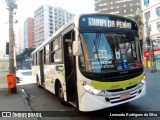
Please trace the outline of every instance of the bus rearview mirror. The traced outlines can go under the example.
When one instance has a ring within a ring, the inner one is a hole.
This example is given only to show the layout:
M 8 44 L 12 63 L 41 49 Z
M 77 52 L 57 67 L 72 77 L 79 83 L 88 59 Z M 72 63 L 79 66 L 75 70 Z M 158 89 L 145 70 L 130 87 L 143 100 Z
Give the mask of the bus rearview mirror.
M 80 42 L 78 41 L 73 41 L 72 49 L 73 51 L 73 55 L 75 56 L 79 56 L 80 54 Z

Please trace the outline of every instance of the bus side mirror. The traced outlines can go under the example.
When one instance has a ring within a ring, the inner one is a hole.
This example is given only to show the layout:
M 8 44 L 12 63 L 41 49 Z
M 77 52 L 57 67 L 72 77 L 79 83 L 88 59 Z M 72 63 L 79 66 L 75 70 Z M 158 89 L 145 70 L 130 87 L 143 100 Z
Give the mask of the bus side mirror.
M 76 56 L 80 56 L 80 41 L 73 41 L 72 49 L 73 51 L 73 55 Z

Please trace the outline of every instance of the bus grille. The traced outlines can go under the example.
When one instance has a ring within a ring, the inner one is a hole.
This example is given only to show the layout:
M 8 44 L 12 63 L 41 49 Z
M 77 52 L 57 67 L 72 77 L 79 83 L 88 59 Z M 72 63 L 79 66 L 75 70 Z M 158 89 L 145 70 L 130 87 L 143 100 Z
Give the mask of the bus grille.
M 121 99 L 121 97 L 120 96 L 122 95 L 117 95 L 108 97 L 105 98 L 106 101 L 112 103 L 112 104 L 126 101 L 131 99 L 135 97 L 142 92 L 140 91 L 142 90 L 136 90 L 138 91 L 134 91 L 130 93 L 130 97 L 125 99 Z

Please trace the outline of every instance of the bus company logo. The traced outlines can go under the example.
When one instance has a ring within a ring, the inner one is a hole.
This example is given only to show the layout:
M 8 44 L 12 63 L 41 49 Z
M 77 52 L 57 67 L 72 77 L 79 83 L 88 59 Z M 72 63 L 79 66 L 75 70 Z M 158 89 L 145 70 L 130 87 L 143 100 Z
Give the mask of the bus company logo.
M 11 114 L 11 112 L 2 112 L 2 117 L 12 117 Z

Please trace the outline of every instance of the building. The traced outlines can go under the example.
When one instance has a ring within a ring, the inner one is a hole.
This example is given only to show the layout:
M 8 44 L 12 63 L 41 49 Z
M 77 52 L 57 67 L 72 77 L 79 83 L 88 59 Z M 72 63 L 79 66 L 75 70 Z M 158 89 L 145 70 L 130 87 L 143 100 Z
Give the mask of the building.
M 21 28 L 19 28 L 17 32 L 16 38 L 15 45 L 16 54 L 19 54 L 23 52 L 24 48 L 24 30 Z
M 34 48 L 34 19 L 29 17 L 28 17 L 24 23 L 24 48 Z
M 160 0 L 142 0 L 142 11 L 143 15 L 144 33 L 143 39 L 146 40 L 146 37 L 149 36 L 151 39 L 152 40 L 156 42 L 156 41 L 158 42 L 159 41 L 158 45 L 160 42 Z M 148 35 L 147 33 L 147 27 L 148 29 Z M 155 44 L 156 47 L 156 43 L 152 43 Z
M 63 25 L 65 24 L 74 17 L 74 15 L 61 8 L 56 8 L 45 4 L 43 5 L 34 11 L 34 41 L 35 47 L 39 46 L 41 44 L 46 40 L 56 31 Z
M 4 57 L 4 54 L 2 49 L 0 47 L 0 59 Z
M 143 29 L 144 33 L 143 34 L 144 43 L 152 42 L 154 44 L 145 44 L 145 49 L 150 48 L 155 52 L 153 52 L 153 56 L 150 55 L 152 54 L 147 51 L 149 50 L 144 51 L 144 59 L 145 67 L 151 67 L 150 64 L 151 57 L 155 58 L 154 59 L 153 65 L 156 69 L 156 70 L 160 71 L 160 0 L 142 0 L 142 5 L 143 21 L 143 25 L 144 23 Z M 150 41 L 146 41 L 147 36 L 148 37 L 150 38 Z
M 140 0 L 94 0 L 95 2 L 95 11 L 98 12 L 103 13 L 116 14 L 124 16 L 131 16 L 138 10 L 140 10 Z

